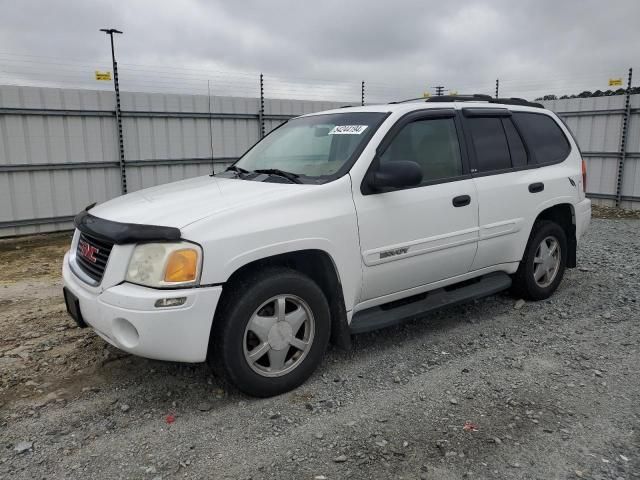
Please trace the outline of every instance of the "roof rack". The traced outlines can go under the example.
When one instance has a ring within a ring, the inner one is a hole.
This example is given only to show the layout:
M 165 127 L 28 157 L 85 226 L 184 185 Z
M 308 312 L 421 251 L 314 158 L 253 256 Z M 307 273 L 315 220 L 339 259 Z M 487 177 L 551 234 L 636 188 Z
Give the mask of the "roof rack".
M 429 97 L 420 97 L 412 98 L 396 101 L 389 102 L 389 104 L 395 104 L 406 103 L 415 101 L 432 102 L 442 102 L 465 101 L 491 101 L 492 97 L 488 95 L 480 94 L 465 94 L 461 95 L 444 95 Z
M 497 98 L 484 94 L 465 94 L 461 95 L 442 95 L 430 97 L 419 97 L 396 101 L 389 102 L 389 104 L 397 104 L 418 101 L 422 101 L 431 103 L 446 102 L 466 102 L 475 101 L 492 103 L 510 105 L 516 105 L 542 108 L 546 108 L 542 104 L 535 102 L 531 102 L 522 98 L 513 97 L 505 98 L 506 97 Z
M 524 99 L 515 97 L 505 98 L 497 98 L 482 94 L 475 94 L 471 95 L 445 95 L 430 97 L 425 100 L 427 102 L 452 102 L 483 101 L 491 103 L 510 105 L 516 105 L 543 108 L 545 107 L 541 104 L 536 102 L 531 102 Z

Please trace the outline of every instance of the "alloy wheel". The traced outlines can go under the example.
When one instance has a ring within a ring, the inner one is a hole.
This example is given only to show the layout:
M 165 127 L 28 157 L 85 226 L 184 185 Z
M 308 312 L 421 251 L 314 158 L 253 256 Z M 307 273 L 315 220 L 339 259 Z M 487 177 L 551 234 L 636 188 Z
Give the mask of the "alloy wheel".
M 271 298 L 258 307 L 252 315 L 245 330 L 243 345 L 245 359 L 253 371 L 265 377 L 276 377 L 285 375 L 300 365 L 309 352 L 313 343 L 315 327 L 315 322 L 313 314 L 307 303 L 298 296 L 283 294 Z

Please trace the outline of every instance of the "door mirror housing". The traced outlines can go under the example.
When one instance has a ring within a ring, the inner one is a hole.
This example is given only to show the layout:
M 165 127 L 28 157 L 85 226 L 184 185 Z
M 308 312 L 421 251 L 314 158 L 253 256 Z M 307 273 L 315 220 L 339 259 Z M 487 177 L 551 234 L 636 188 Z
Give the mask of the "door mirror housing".
M 373 190 L 378 190 L 386 188 L 399 188 L 410 187 L 418 185 L 422 182 L 422 172 L 421 168 L 416 162 L 410 161 L 390 161 L 388 162 L 380 162 L 377 169 L 373 173 L 370 178 L 369 185 Z

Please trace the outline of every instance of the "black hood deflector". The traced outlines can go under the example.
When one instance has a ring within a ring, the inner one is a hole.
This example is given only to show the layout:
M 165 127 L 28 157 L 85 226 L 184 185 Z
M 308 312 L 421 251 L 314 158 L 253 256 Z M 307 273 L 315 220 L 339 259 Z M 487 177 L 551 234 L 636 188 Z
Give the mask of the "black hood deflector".
M 117 244 L 126 244 L 156 241 L 173 241 L 180 240 L 181 236 L 180 229 L 173 227 L 117 222 L 101 218 L 92 215 L 87 211 L 92 207 L 88 207 L 87 209 L 79 213 L 74 219 L 75 226 L 83 233 Z

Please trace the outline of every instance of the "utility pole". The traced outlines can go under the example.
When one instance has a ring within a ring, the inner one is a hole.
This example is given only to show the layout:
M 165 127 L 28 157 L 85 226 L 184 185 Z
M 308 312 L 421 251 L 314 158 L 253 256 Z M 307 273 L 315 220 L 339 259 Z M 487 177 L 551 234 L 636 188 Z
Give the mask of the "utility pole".
M 499 79 L 496 79 L 495 96 L 495 98 L 499 98 Z
M 444 86 L 436 86 L 434 87 L 436 91 L 436 96 L 442 96 L 444 93 Z
M 122 194 L 127 194 L 127 185 L 125 164 L 123 136 L 120 97 L 117 64 L 115 57 L 113 34 L 121 34 L 124 32 L 112 28 L 110 29 L 100 29 L 100 31 L 105 32 L 110 38 L 114 79 L 114 85 L 116 101 L 116 106 L 115 113 L 118 132 L 119 154 L 119 162 L 121 177 L 121 188 Z
M 361 106 L 364 106 L 365 104 L 365 83 L 364 79 L 361 83 Z

